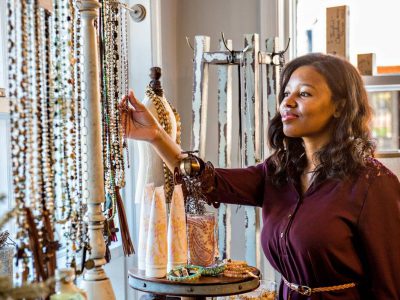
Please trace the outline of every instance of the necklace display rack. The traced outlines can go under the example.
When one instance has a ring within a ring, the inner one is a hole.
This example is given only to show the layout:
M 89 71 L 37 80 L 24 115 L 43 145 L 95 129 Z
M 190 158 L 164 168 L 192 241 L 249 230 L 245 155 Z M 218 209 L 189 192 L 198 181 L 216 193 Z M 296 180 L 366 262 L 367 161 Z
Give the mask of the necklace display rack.
M 57 266 L 56 251 L 62 246 L 55 237 L 60 228 L 65 238 L 66 264 L 75 267 L 77 255 L 88 241 L 86 227 L 83 221 L 85 206 L 82 195 L 81 139 L 81 132 L 78 114 L 82 100 L 80 52 L 81 46 L 80 21 L 74 0 L 55 1 L 53 6 L 43 1 L 30 1 L 8 0 L 8 49 L 9 71 L 9 92 L 11 139 L 11 153 L 13 177 L 13 193 L 17 210 L 17 252 L 16 256 L 17 272 L 17 285 L 45 281 L 53 277 Z
M 124 186 L 124 176 L 123 172 L 124 164 L 122 153 L 122 148 L 126 142 L 121 135 L 118 112 L 116 106 L 120 96 L 127 93 L 128 85 L 127 79 L 128 63 L 126 59 L 127 55 L 127 42 L 116 44 L 115 40 L 127 39 L 127 19 L 123 23 L 117 16 L 119 11 L 122 15 L 120 8 L 135 11 L 131 15 L 134 21 L 140 22 L 145 14 L 144 6 L 137 9 L 127 7 L 123 2 L 111 0 L 102 2 L 103 6 L 99 27 L 104 31 L 99 33 L 104 38 L 99 45 L 97 37 L 95 21 L 98 20 L 100 3 L 95 0 L 81 0 L 80 5 L 80 11 L 82 16 L 83 48 L 84 63 L 83 67 L 86 90 L 83 112 L 86 117 L 83 125 L 86 131 L 87 158 L 86 171 L 88 181 L 84 181 L 83 191 L 88 193 L 88 221 L 91 251 L 90 257 L 94 267 L 85 272 L 82 285 L 83 289 L 87 291 L 90 299 L 116 299 L 111 284 L 102 266 L 106 263 L 106 247 L 103 237 L 103 230 L 109 228 L 111 218 L 115 213 L 115 206 L 123 205 L 118 190 Z M 128 254 L 133 252 L 133 246 L 129 239 L 129 231 L 122 234 L 124 253 Z M 105 197 L 104 186 L 112 204 L 106 218 L 102 212 L 102 207 Z M 119 217 L 125 214 L 120 210 Z M 123 83 L 114 86 L 118 81 Z M 103 178 L 104 170 L 107 175 Z M 120 223 L 127 222 L 120 219 Z M 108 144 L 103 146 L 103 141 Z M 100 76 L 92 76 L 96 73 Z M 101 52 L 99 56 L 98 48 Z
M 109 0 L 104 3 L 117 5 L 112 9 L 107 5 L 103 5 L 103 27 L 107 36 L 102 45 L 106 50 L 101 65 L 99 61 L 97 25 L 101 4 L 95 0 L 60 0 L 56 1 L 36 0 L 7 0 L 8 22 L 9 102 L 10 106 L 11 154 L 13 185 L 13 195 L 16 205 L 17 239 L 17 285 L 38 282 L 45 284 L 54 276 L 57 267 L 56 252 L 61 245 L 55 235 L 60 232 L 64 235 L 66 264 L 76 269 L 79 275 L 85 268 L 82 284 L 90 299 L 115 299 L 114 292 L 103 267 L 106 262 L 106 246 L 103 233 L 113 221 L 117 206 L 121 227 L 125 221 L 120 217 L 125 215 L 119 191 L 124 185 L 124 159 L 122 151 L 126 142 L 119 127 L 117 104 L 120 97 L 128 91 L 127 21 L 126 14 L 119 12 L 119 6 L 130 11 L 133 20 L 142 21 L 146 10 L 141 6 L 128 7 L 122 2 Z M 128 255 L 134 251 L 127 231 L 121 230 L 124 253 Z M 110 207 L 104 212 L 105 191 L 112 199 Z M 112 38 L 116 33 L 119 38 L 118 44 Z M 76 265 L 79 257 L 82 261 L 80 268 Z
M 243 167 L 259 163 L 268 153 L 267 141 L 263 139 L 263 132 L 267 132 L 269 122 L 278 110 L 279 104 L 277 98 L 279 91 L 279 81 L 280 71 L 284 63 L 284 55 L 287 50 L 279 51 L 278 38 L 266 39 L 266 51 L 260 51 L 258 34 L 244 34 L 244 49 L 237 51 L 232 50 L 232 41 L 225 38 L 223 33 L 219 44 L 219 51 L 210 51 L 210 38 L 206 36 L 195 36 L 194 48 L 187 41 L 194 54 L 194 73 L 192 108 L 192 150 L 199 150 L 200 157 L 204 159 L 206 146 L 206 129 L 209 124 L 207 118 L 208 94 L 208 71 L 210 65 L 217 65 L 218 81 L 218 159 L 219 167 L 232 167 L 232 124 L 233 120 L 232 79 L 233 66 L 237 66 L 238 82 L 239 130 L 239 165 Z M 246 216 L 245 237 L 246 261 L 253 266 L 260 266 L 259 225 L 259 213 L 256 208 L 246 207 L 245 212 Z M 222 258 L 230 257 L 231 227 L 231 214 L 229 205 L 221 205 L 218 212 L 218 222 L 219 250 Z

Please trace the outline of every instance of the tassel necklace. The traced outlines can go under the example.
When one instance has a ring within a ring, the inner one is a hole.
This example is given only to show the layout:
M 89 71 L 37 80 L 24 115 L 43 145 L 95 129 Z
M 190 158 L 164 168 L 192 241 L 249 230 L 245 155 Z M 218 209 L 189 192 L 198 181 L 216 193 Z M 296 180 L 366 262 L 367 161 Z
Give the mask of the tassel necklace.
M 125 161 L 123 153 L 124 147 L 128 153 L 126 140 L 123 136 L 118 108 L 118 104 L 123 94 L 127 94 L 128 90 L 127 35 L 127 19 L 125 13 L 120 10 L 118 2 L 112 1 L 102 1 L 102 6 L 99 30 L 101 44 L 102 86 L 102 107 L 103 135 L 103 146 L 105 190 L 106 197 L 105 212 L 107 218 L 105 231 L 107 240 L 107 247 L 113 241 L 117 240 L 115 223 L 114 219 L 118 210 L 120 230 L 124 254 L 129 255 L 133 254 L 134 250 L 130 235 L 124 207 L 120 191 L 125 185 Z

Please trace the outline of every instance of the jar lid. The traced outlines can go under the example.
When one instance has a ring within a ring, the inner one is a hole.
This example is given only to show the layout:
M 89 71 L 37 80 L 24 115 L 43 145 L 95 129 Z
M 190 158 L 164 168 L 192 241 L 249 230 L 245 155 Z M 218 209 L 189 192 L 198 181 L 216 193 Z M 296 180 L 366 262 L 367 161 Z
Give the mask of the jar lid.
M 57 281 L 72 282 L 75 278 L 75 270 L 72 268 L 62 268 L 60 269 L 56 269 L 55 276 L 55 277 Z

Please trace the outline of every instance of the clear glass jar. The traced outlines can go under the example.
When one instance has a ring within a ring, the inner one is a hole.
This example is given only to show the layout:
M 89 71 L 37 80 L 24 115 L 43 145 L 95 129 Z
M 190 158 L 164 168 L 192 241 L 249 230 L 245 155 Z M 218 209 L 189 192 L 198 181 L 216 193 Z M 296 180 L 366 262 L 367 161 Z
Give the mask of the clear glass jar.
M 216 245 L 216 227 L 215 214 L 212 212 L 208 212 L 204 214 L 187 214 L 187 221 L 188 243 L 188 258 L 189 264 L 197 265 L 202 266 L 210 266 L 215 263 Z
M 84 291 L 75 286 L 73 282 L 75 278 L 75 272 L 73 268 L 64 268 L 62 269 L 57 269 L 55 274 L 56 280 L 56 293 L 50 296 L 50 300 L 87 300 L 87 296 Z

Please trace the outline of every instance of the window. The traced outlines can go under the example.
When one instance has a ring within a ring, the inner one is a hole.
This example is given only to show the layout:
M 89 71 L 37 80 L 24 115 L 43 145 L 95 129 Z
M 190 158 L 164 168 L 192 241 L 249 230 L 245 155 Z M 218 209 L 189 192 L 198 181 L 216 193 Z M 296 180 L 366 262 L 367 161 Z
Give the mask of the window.
M 286 0 L 285 10 L 287 15 L 292 15 L 291 21 L 287 20 L 283 23 L 283 32 L 288 32 L 294 39 L 291 52 L 295 57 L 312 52 L 326 52 L 326 8 L 345 5 L 349 6 L 349 60 L 357 66 L 357 54 L 370 53 L 376 53 L 376 66 L 391 66 L 395 70 L 400 69 L 400 40 L 393 35 L 393 31 L 400 26 L 400 20 L 397 13 L 400 9 L 400 0 L 384 0 L 377 2 L 373 0 L 329 0 L 325 1 L 311 0 Z M 373 138 L 377 141 L 377 151 L 382 152 L 398 152 L 400 148 L 399 136 L 400 132 L 399 112 L 400 90 L 400 75 L 392 74 L 380 74 L 372 76 L 363 76 L 369 98 L 374 114 L 371 126 Z
M 313 0 L 297 0 L 297 5 L 295 9 L 296 15 L 296 41 L 295 50 L 296 56 L 302 55 L 311 52 L 326 52 L 326 8 L 335 6 L 348 5 L 349 9 L 349 43 L 350 61 L 355 64 L 357 59 L 357 54 L 368 53 L 376 53 L 376 62 L 377 66 L 385 66 L 400 65 L 400 40 L 393 33 L 400 25 L 400 20 L 397 15 L 400 10 L 400 1 L 396 0 L 382 0 L 378 2 L 374 0 L 329 0 L 325 1 Z
M 364 76 L 364 79 L 370 102 L 374 112 L 374 117 L 371 124 L 372 134 L 377 143 L 377 149 L 382 152 L 398 152 L 400 148 L 400 79 L 400 75 L 381 75 L 379 76 Z

